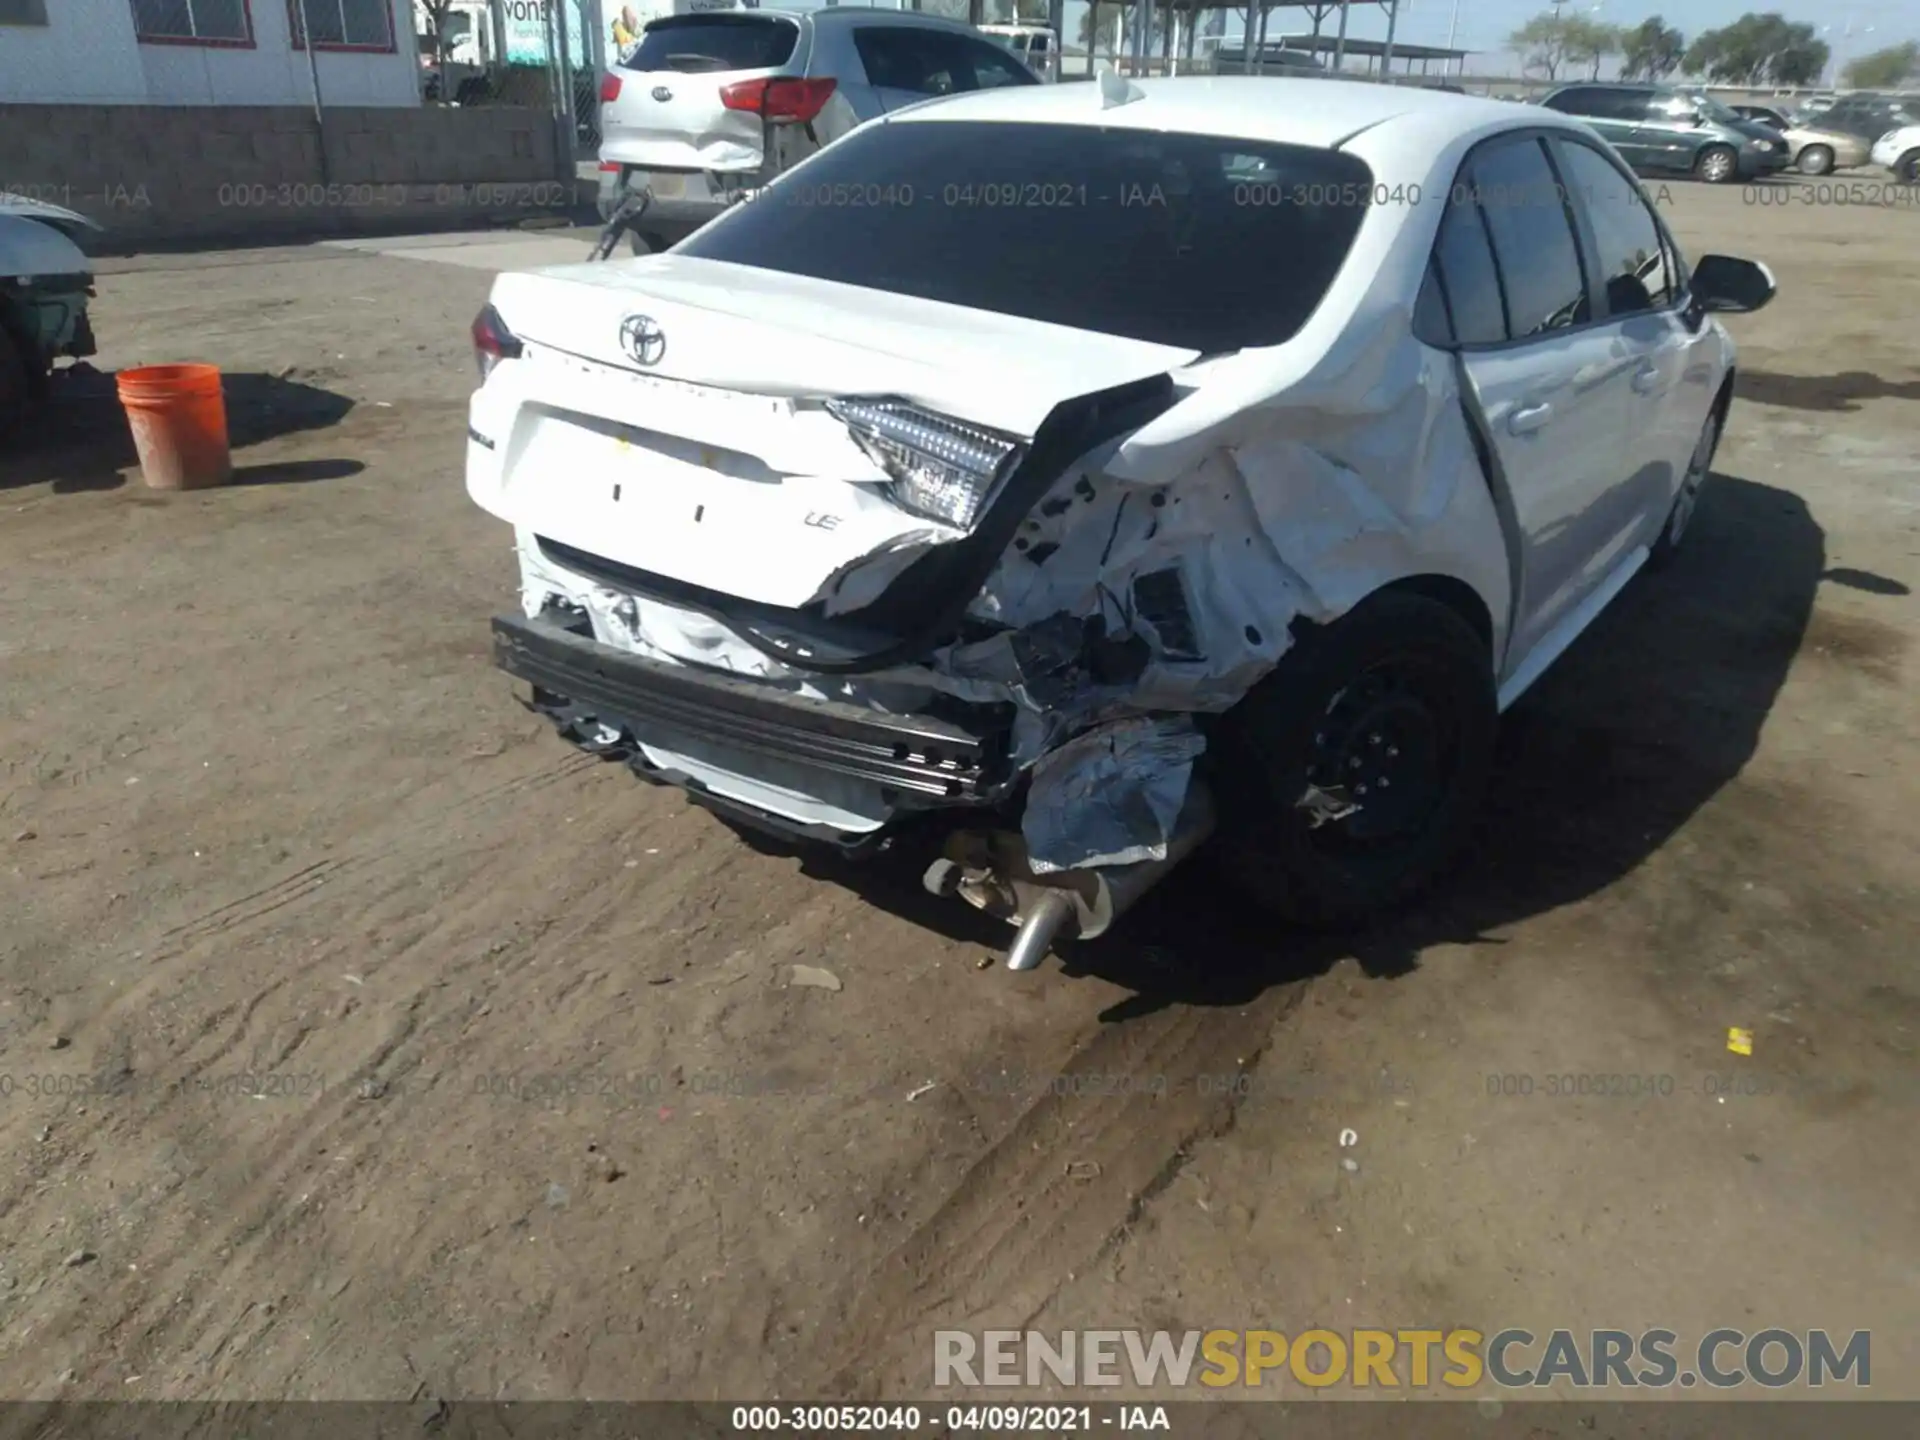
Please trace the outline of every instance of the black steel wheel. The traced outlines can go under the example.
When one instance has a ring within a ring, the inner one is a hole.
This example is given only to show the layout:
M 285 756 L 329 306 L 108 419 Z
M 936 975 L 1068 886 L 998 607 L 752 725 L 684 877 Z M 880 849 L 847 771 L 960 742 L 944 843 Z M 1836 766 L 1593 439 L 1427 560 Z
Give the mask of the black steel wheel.
M 1322 929 L 1352 929 L 1402 905 L 1423 890 L 1464 845 L 1485 787 L 1498 717 L 1491 660 L 1485 639 L 1453 608 L 1418 593 L 1381 591 L 1330 626 L 1308 629 L 1218 730 L 1213 751 L 1223 822 L 1218 848 L 1228 873 L 1255 904 L 1298 925 Z

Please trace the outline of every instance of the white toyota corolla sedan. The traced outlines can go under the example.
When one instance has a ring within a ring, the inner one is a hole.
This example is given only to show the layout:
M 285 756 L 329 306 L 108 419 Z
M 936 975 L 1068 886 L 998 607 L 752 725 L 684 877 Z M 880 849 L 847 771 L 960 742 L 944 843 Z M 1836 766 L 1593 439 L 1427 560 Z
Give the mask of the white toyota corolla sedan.
M 495 657 L 570 738 L 747 826 L 858 853 L 915 832 L 943 841 L 926 882 L 1019 925 L 1009 965 L 1030 968 L 1060 935 L 1096 936 L 1177 862 L 1208 842 L 1254 901 L 1301 925 L 1348 927 L 1408 900 L 1460 847 L 1487 779 L 1496 721 L 1642 568 L 1675 552 L 1706 479 L 1733 391 L 1734 348 L 1714 313 L 1759 309 L 1775 292 L 1764 266 L 1718 255 L 1686 260 L 1633 176 L 1591 128 L 1548 110 L 1363 83 L 1252 78 L 1127 82 L 1110 74 L 1094 83 L 973 92 L 910 107 L 850 133 L 664 255 L 501 276 L 472 331 L 483 380 L 470 405 L 468 491 L 516 533 L 522 613 L 494 619 Z

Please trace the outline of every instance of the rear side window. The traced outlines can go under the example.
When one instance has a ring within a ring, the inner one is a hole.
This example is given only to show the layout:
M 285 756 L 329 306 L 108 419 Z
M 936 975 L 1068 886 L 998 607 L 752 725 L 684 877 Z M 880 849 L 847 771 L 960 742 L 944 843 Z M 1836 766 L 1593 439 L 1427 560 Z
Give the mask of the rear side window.
M 876 87 L 932 96 L 1010 85 L 1037 83 L 1035 78 L 999 47 L 967 36 L 928 27 L 872 25 L 856 28 L 853 40 L 869 82 Z
M 1502 294 L 1485 225 L 1478 207 L 1471 201 L 1469 185 L 1456 187 L 1456 198 L 1450 202 L 1442 220 L 1435 251 L 1435 264 L 1456 340 L 1463 345 L 1504 343 L 1508 333 Z
M 1470 189 L 1485 218 L 1503 284 L 1511 338 L 1516 340 L 1586 323 L 1590 318 L 1585 281 L 1574 232 L 1559 182 L 1538 139 L 1490 145 L 1474 157 Z
M 974 88 L 985 89 L 1038 83 L 1037 78 L 1009 54 L 984 41 L 966 39 L 963 43 L 963 51 L 974 82 Z
M 1592 119 L 1635 121 L 1644 118 L 1647 112 L 1647 95 L 1643 92 L 1601 88 L 1594 88 L 1568 92 L 1548 98 L 1547 106 L 1565 113 Z
M 635 52 L 621 64 L 627 69 L 645 72 L 676 71 L 690 73 L 772 69 L 788 63 L 798 42 L 798 28 L 788 19 L 730 12 L 665 17 L 648 25 Z
M 1361 159 L 1341 152 L 1228 138 L 1073 125 L 927 120 L 860 127 L 675 249 L 677 254 L 741 264 L 1212 353 L 1284 342 L 1304 326 L 1339 271 L 1375 195 L 1373 176 Z

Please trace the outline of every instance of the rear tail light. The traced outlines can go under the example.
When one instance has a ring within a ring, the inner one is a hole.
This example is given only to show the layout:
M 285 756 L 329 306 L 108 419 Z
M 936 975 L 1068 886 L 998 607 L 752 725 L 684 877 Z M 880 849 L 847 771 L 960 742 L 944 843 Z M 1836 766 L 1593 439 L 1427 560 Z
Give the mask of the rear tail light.
M 471 332 L 477 367 L 483 384 L 501 361 L 519 358 L 523 351 L 522 342 L 510 332 L 495 308 L 490 304 L 483 308 L 472 323 Z
M 611 73 L 607 73 L 602 76 L 599 94 L 600 103 L 611 103 L 618 100 L 622 89 L 622 81 L 620 77 Z
M 772 123 L 809 123 L 818 116 L 835 92 L 836 82 L 831 78 L 803 79 L 777 77 L 742 81 L 723 87 L 720 94 L 723 105 L 728 109 L 758 114 Z
M 622 168 L 618 162 L 601 161 L 598 167 L 599 171 L 603 173 L 617 173 Z
M 930 412 L 900 400 L 849 400 L 826 400 L 826 410 L 847 425 L 854 441 L 892 478 L 891 498 L 904 509 L 970 531 L 1002 480 L 1025 451 L 1015 438 Z

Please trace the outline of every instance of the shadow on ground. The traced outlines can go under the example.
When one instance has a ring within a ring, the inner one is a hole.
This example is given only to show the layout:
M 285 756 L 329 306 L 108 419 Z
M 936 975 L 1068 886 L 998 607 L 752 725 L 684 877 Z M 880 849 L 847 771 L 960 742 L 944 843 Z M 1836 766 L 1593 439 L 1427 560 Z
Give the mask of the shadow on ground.
M 46 408 L 26 425 L 0 471 L 0 489 L 48 483 L 56 493 L 111 490 L 126 484 L 130 468 L 137 483 L 138 456 L 110 373 L 86 370 L 55 377 Z M 346 396 L 288 378 L 242 371 L 223 376 L 230 445 L 236 451 L 284 436 L 335 426 L 351 411 L 354 402 Z M 236 467 L 233 484 L 254 484 L 338 478 L 360 472 L 365 466 L 357 460 L 324 460 Z
M 1422 908 L 1362 936 L 1312 936 L 1265 922 L 1220 881 L 1204 849 L 1100 941 L 1064 947 L 1066 973 L 1103 976 L 1136 992 L 1105 1015 L 1120 1020 L 1172 1004 L 1241 1006 L 1269 987 L 1317 975 L 1349 955 L 1377 978 L 1408 974 L 1428 947 L 1451 943 L 1501 944 L 1497 931 L 1599 892 L 1637 867 L 1744 768 L 1808 628 L 1825 566 L 1823 533 L 1798 495 L 1718 474 L 1705 494 L 1686 548 L 1671 568 L 1638 578 L 1503 721 L 1499 759 L 1475 850 Z M 917 884 L 922 855 L 855 866 L 831 857 L 802 857 L 804 872 L 851 886 L 870 902 L 954 939 L 1004 952 L 1013 932 L 954 901 L 929 897 Z
M 1736 383 L 1738 399 L 1758 404 L 1823 412 L 1853 412 L 1863 401 L 1882 399 L 1920 400 L 1920 378 L 1894 381 L 1862 371 L 1849 371 L 1826 376 L 1804 376 L 1759 370 L 1739 372 Z

